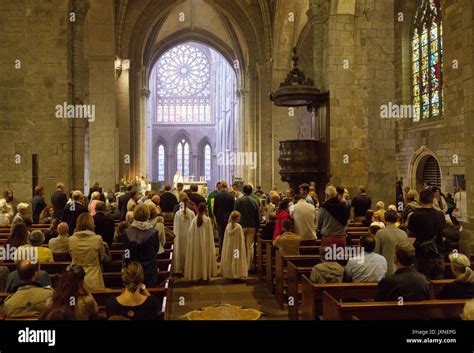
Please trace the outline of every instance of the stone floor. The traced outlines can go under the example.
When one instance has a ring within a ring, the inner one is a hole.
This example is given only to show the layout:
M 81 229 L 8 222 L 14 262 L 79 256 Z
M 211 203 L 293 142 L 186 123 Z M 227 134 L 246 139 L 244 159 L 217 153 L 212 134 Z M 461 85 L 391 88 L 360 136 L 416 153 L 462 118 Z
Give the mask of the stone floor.
M 277 304 L 274 296 L 270 295 L 263 282 L 260 282 L 255 275 L 250 274 L 247 280 L 240 282 L 235 282 L 221 278 L 216 278 L 205 284 L 191 284 L 179 278 L 175 279 L 172 290 L 172 303 L 171 307 L 170 320 L 184 320 L 183 316 L 191 311 L 215 304 L 224 303 L 258 310 L 263 313 L 260 320 L 288 320 L 288 315 L 286 310 L 280 310 Z

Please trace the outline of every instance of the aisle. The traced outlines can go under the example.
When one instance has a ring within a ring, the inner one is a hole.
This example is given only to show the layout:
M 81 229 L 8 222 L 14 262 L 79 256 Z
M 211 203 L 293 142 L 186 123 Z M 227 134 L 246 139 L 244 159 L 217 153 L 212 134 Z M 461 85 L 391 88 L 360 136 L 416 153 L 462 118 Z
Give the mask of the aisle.
M 207 284 L 199 284 L 191 285 L 178 277 L 173 284 L 173 296 L 171 310 L 170 320 L 185 320 L 184 315 L 192 311 L 216 304 L 225 303 L 250 309 L 254 309 L 263 312 L 259 320 L 288 320 L 288 315 L 286 310 L 280 310 L 277 304 L 274 296 L 270 295 L 262 282 L 258 281 L 255 275 L 251 275 L 244 283 L 237 283 L 220 278 L 214 279 Z

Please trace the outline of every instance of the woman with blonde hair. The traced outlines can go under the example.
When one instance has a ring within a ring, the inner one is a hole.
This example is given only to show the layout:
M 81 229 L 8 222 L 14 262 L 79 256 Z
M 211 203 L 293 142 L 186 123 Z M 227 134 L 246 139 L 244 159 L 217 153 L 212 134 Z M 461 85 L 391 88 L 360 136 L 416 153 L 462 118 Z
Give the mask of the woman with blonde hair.
M 189 229 L 192 221 L 195 217 L 195 213 L 190 209 L 188 207 L 189 200 L 188 196 L 184 192 L 180 197 L 181 205 L 179 210 L 175 213 L 173 227 L 173 231 L 175 235 L 174 243 L 173 264 L 174 273 L 178 274 L 183 273 L 185 265 L 186 253 L 188 238 Z
M 98 191 L 94 191 L 91 196 L 91 200 L 88 207 L 89 214 L 92 216 L 95 216 L 96 212 L 96 206 L 99 201 L 100 203 L 100 194 Z
M 111 297 L 107 300 L 105 306 L 108 319 L 116 316 L 133 320 L 154 320 L 159 319 L 160 309 L 160 305 L 158 299 L 150 294 L 147 290 L 144 284 L 144 271 L 142 266 L 137 262 L 132 262 L 127 265 L 122 274 L 122 279 L 124 288 L 122 293 L 117 297 Z
M 240 279 L 248 277 L 248 268 L 246 254 L 246 247 L 243 229 L 239 223 L 241 215 L 238 211 L 233 211 L 230 216 L 228 225 L 226 226 L 223 244 L 223 249 L 221 259 L 221 273 L 224 278 L 235 279 Z
M 105 288 L 101 267 L 101 263 L 104 257 L 106 251 L 102 237 L 94 232 L 95 225 L 93 217 L 88 213 L 81 213 L 77 219 L 76 226 L 73 235 L 69 239 L 69 247 L 72 260 L 70 264 L 84 267 L 85 275 L 84 282 L 88 289 L 93 290 Z
M 207 207 L 206 203 L 200 203 L 198 207 L 198 214 L 191 222 L 188 234 L 186 250 L 186 254 L 184 270 L 184 278 L 189 281 L 200 280 L 208 281 L 217 275 L 217 267 L 212 220 L 207 215 Z

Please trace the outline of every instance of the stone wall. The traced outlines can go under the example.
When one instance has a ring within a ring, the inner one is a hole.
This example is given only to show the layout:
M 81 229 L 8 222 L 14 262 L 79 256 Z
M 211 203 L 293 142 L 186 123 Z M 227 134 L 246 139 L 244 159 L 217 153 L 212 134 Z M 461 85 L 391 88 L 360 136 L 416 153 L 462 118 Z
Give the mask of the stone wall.
M 33 0 L 20 0 L 16 1 L 2 1 L 0 9 L 0 87 L 0 187 L 10 186 L 18 200 L 30 199 L 32 195 L 32 155 L 37 153 L 39 162 L 39 183 L 45 185 L 47 195 L 53 191 L 58 180 L 68 181 L 68 176 L 71 166 L 70 162 L 69 123 L 66 119 L 55 119 L 55 106 L 69 101 L 68 68 L 68 29 L 69 13 L 68 0 L 37 1 Z M 14 64 L 20 64 L 18 70 Z

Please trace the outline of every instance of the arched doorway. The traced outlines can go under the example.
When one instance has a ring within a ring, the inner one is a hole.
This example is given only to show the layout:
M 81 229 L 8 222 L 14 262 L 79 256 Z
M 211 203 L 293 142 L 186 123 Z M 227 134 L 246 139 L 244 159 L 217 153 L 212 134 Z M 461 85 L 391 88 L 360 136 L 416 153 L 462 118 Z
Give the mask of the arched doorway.
M 428 185 L 441 187 L 442 182 L 442 178 L 441 169 L 438 161 L 435 155 L 432 151 L 425 147 L 421 147 L 414 155 L 410 164 L 410 179 L 411 177 L 410 186 L 417 190 L 422 190 L 428 183 Z
M 177 170 L 187 182 L 206 182 L 211 190 L 217 181 L 224 179 L 231 181 L 236 177 L 236 166 L 228 164 L 221 165 L 219 155 L 225 153 L 237 151 L 237 77 L 234 69 L 222 54 L 208 45 L 194 41 L 185 41 L 168 49 L 160 55 L 152 67 L 149 81 L 150 97 L 148 101 L 148 142 L 151 146 L 148 150 L 149 177 L 160 184 L 171 183 Z

